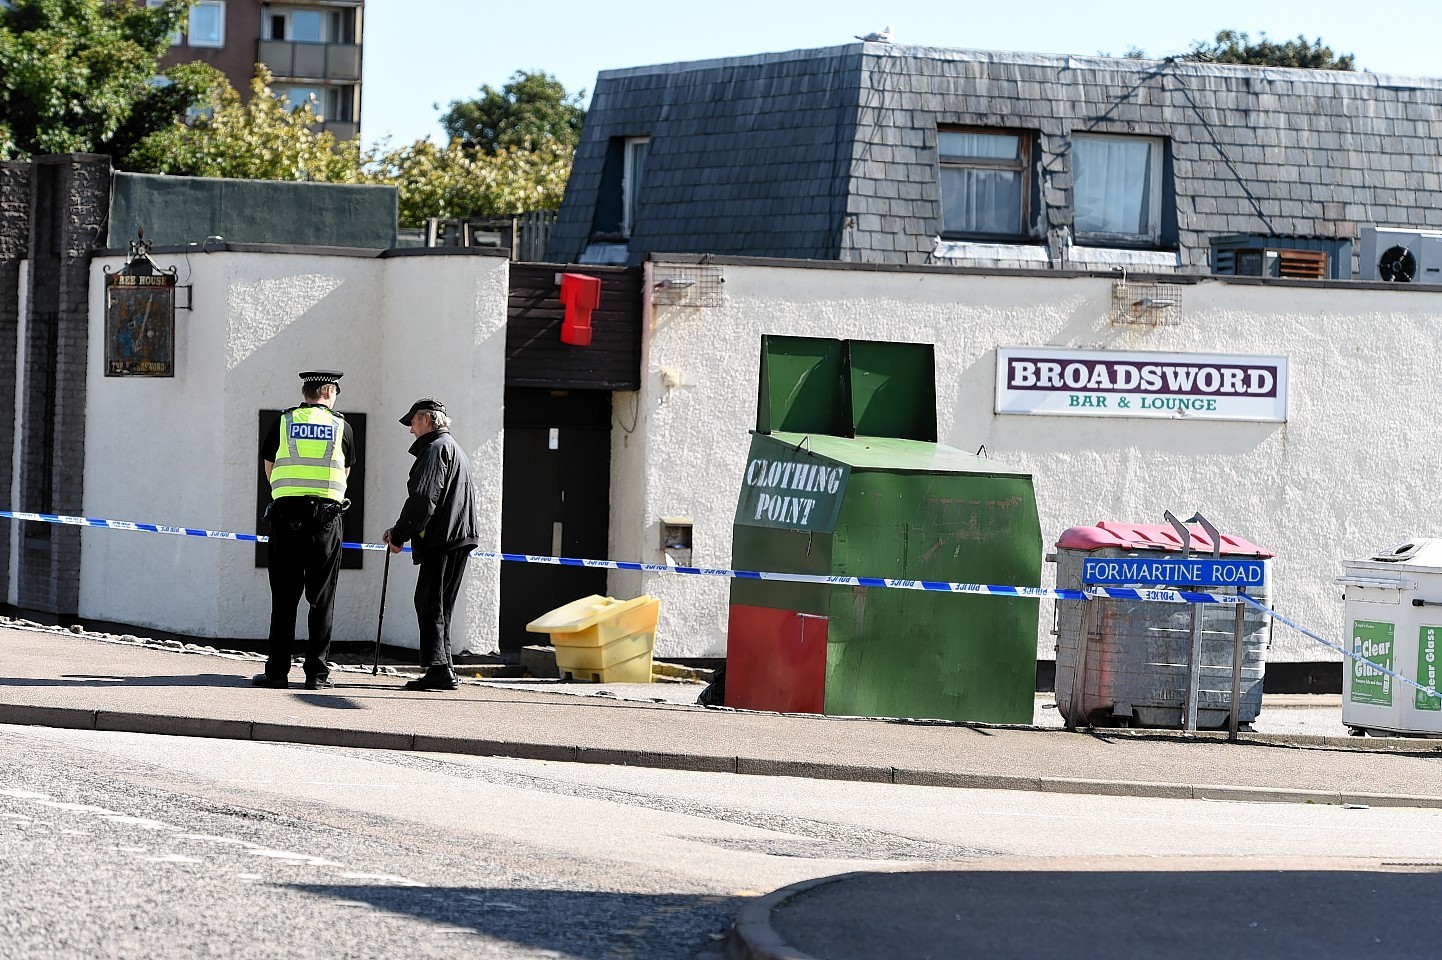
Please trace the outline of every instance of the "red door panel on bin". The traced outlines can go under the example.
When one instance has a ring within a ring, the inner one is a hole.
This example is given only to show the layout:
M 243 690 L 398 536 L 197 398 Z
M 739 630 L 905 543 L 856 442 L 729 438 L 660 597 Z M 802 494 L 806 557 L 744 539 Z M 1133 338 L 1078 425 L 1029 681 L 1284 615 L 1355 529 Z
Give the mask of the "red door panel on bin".
M 726 705 L 737 708 L 783 712 L 820 714 L 824 712 L 827 627 L 827 619 L 793 611 L 734 604 L 730 607 L 726 669 Z

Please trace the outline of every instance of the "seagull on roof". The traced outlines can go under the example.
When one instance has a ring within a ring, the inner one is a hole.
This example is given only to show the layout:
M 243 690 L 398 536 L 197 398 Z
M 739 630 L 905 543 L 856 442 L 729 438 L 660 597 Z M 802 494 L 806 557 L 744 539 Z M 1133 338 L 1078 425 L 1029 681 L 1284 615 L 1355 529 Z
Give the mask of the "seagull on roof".
M 889 43 L 892 39 L 892 25 L 887 25 L 884 30 L 871 32 L 865 35 L 855 35 L 856 38 L 864 42 L 876 42 Z

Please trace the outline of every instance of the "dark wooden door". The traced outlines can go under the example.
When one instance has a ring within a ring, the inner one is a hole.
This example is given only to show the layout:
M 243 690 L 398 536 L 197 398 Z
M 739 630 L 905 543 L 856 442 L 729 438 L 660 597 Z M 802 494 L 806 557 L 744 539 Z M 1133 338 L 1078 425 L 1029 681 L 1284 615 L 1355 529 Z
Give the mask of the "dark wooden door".
M 506 393 L 501 546 L 503 552 L 607 560 L 609 517 L 611 394 L 607 391 L 553 391 L 510 387 Z M 607 570 L 513 562 L 501 563 L 500 647 L 504 652 L 550 642 L 545 635 L 526 633 L 526 624 L 550 610 L 590 594 L 606 594 Z

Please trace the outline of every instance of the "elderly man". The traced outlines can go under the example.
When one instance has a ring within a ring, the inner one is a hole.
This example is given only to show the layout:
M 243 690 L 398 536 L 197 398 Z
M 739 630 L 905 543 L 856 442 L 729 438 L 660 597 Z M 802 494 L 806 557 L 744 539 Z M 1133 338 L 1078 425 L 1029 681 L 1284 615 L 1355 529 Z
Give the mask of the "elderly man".
M 306 689 L 332 688 L 327 658 L 332 632 L 333 610 L 342 547 L 341 518 L 348 502 L 345 497 L 348 476 L 356 460 L 352 428 L 334 408 L 343 374 L 337 371 L 309 371 L 301 373 L 303 404 L 283 411 L 261 442 L 260 455 L 273 498 L 266 515 L 269 522 L 268 572 L 272 598 L 268 656 L 265 671 L 254 676 L 253 685 L 282 689 L 287 686 L 299 599 L 304 594 L 310 605 L 304 667 Z
M 431 691 L 456 689 L 458 685 L 452 666 L 450 630 L 453 608 L 459 592 L 470 551 L 478 544 L 475 491 L 466 454 L 449 433 L 451 421 L 442 402 L 428 396 L 416 401 L 400 420 L 416 439 L 408 450 L 416 459 L 411 469 L 407 485 L 408 496 L 395 524 L 384 532 L 383 540 L 395 554 L 409 541 L 412 545 L 413 561 L 420 566 L 414 598 L 420 636 L 420 665 L 426 672 L 421 678 L 405 683 L 405 689 Z

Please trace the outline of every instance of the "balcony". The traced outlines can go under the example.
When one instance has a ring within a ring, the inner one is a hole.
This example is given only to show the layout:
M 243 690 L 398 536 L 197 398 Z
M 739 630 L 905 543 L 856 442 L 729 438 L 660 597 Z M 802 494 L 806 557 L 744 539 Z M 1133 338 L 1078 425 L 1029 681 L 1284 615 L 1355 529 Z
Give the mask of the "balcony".
M 358 82 L 361 78 L 361 45 L 355 44 L 303 42 L 273 40 L 259 40 L 258 61 L 266 65 L 277 80 L 310 79 L 314 80 Z

